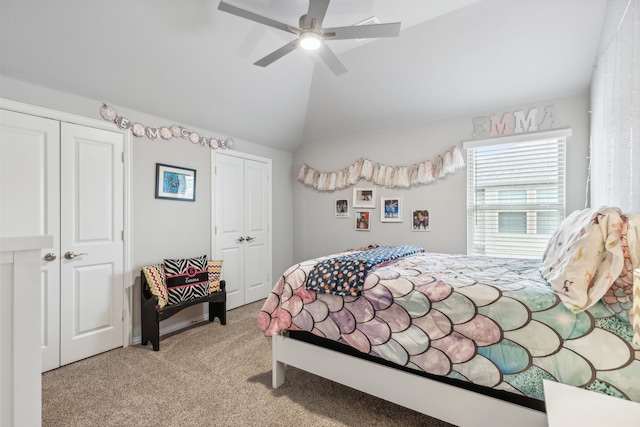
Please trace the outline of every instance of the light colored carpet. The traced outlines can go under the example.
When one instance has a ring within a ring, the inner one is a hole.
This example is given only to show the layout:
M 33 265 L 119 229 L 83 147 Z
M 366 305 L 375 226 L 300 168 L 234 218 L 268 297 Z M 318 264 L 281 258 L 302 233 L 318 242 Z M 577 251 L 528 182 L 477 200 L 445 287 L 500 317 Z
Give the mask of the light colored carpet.
M 207 322 L 160 340 L 160 352 L 154 352 L 150 345 L 116 349 L 43 374 L 42 385 L 44 426 L 270 426 L 449 426 L 443 422 L 310 374 L 292 367 L 288 367 L 285 385 L 276 390 L 271 387 L 271 341 L 262 335 L 257 325 L 257 315 L 263 300 L 228 312 L 226 325 Z

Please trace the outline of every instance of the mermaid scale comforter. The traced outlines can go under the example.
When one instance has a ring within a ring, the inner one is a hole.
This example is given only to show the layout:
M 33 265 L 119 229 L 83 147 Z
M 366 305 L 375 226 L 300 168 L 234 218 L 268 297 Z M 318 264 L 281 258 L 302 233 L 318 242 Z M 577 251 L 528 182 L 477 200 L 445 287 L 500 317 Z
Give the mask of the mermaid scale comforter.
M 640 402 L 640 352 L 632 347 L 632 326 L 617 316 L 600 301 L 585 311 L 575 314 L 565 307 L 539 272 L 540 261 L 506 259 L 427 253 L 420 253 L 390 262 L 367 275 L 361 296 L 340 296 L 306 290 L 306 278 L 315 265 L 331 257 L 324 257 L 296 264 L 287 270 L 274 287 L 259 315 L 259 327 L 269 336 L 291 330 L 305 331 L 346 344 L 361 351 L 419 371 L 458 379 L 543 400 L 543 378 Z

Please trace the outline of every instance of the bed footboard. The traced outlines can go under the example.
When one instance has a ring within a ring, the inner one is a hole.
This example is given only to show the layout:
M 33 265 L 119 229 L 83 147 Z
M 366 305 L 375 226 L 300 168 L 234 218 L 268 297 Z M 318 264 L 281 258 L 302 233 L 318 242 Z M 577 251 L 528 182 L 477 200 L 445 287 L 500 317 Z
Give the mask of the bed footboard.
M 280 335 L 274 335 L 272 339 L 273 388 L 277 388 L 284 384 L 286 365 L 292 366 L 438 419 L 460 426 L 512 426 L 516 419 L 519 426 L 544 427 L 548 426 L 546 413 L 467 390 L 344 354 Z M 329 357 L 336 362 L 329 365 L 323 362 Z M 337 371 L 335 366 L 348 367 Z

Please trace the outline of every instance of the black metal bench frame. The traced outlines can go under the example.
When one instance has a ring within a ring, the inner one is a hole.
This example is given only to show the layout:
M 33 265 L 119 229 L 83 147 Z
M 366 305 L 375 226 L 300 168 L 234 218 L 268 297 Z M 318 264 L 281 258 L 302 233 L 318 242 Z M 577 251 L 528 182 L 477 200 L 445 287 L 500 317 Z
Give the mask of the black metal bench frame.
M 184 309 L 193 305 L 209 302 L 209 321 L 212 322 L 217 316 L 222 325 L 226 325 L 226 281 L 220 280 L 220 291 L 208 295 L 208 296 L 191 300 L 176 304 L 168 304 L 161 308 L 158 308 L 158 298 L 151 293 L 144 274 L 142 271 L 141 276 L 141 324 L 142 344 L 144 347 L 150 340 L 154 351 L 159 351 L 159 323 Z

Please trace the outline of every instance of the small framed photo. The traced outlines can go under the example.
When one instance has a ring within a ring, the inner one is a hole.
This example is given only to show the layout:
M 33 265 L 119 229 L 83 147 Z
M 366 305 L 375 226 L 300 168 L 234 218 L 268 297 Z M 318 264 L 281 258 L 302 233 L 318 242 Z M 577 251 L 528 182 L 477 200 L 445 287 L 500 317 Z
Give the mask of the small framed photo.
M 401 197 L 395 197 L 389 198 L 381 197 L 381 222 L 402 222 Z
M 371 215 L 371 211 L 355 211 L 355 229 L 358 231 L 370 231 Z
M 355 208 L 375 208 L 375 187 L 369 188 L 353 188 L 353 202 L 352 206 Z
M 336 199 L 335 202 L 335 217 L 340 218 L 348 218 L 349 216 L 349 208 L 348 199 Z
M 430 231 L 430 218 L 428 209 L 416 209 L 412 211 L 412 231 Z
M 167 199 L 185 201 L 195 201 L 196 187 L 196 170 L 163 164 L 156 163 L 156 187 L 155 198 L 160 199 Z

